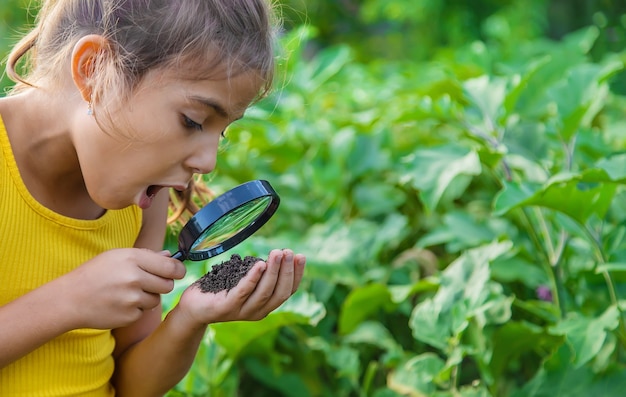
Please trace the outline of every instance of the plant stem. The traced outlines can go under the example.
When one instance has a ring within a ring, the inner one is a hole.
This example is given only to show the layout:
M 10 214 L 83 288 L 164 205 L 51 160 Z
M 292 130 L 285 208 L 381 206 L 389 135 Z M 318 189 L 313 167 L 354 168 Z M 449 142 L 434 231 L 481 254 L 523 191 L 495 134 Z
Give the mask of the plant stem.
M 526 210 L 522 209 L 523 218 L 527 224 L 527 229 L 532 240 L 538 251 L 542 253 L 545 259 L 541 262 L 544 266 L 545 272 L 549 279 L 553 293 L 553 299 L 555 304 L 559 309 L 560 318 L 563 318 L 566 312 L 563 297 L 563 290 L 561 284 L 561 280 L 558 274 L 559 269 L 553 266 L 554 249 L 547 230 L 547 226 L 540 212 L 535 211 L 537 217 L 541 219 L 540 224 L 544 224 L 542 230 L 547 238 L 547 248 L 543 245 L 535 229 L 530 216 Z M 562 256 L 562 249 L 558 256 L 555 257 L 558 259 L 557 266 L 560 261 Z
M 610 299 L 612 303 L 617 309 L 619 313 L 619 324 L 620 332 L 618 332 L 618 336 L 622 343 L 622 344 L 626 346 L 626 325 L 624 321 L 624 313 L 619 304 L 619 300 L 616 292 L 615 285 L 610 274 L 607 270 L 602 270 L 601 273 L 606 283 Z M 603 250 L 599 239 L 588 226 L 581 225 L 591 242 L 599 265 L 606 263 L 606 256 Z
M 547 252 L 548 260 L 551 265 L 554 263 L 555 251 L 549 231 L 542 212 L 539 207 L 534 207 L 533 209 L 539 224 L 539 225 L 543 238 L 546 243 L 546 248 Z

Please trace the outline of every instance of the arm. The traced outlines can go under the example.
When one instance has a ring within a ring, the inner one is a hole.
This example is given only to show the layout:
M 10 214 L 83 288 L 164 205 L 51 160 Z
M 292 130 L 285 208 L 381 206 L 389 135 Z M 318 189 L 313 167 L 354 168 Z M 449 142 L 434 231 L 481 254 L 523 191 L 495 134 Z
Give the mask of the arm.
M 0 308 L 0 349 L 0 369 L 22 357 L 54 338 L 76 327 L 71 308 L 67 301 L 61 298 L 70 287 L 61 281 L 47 284 L 5 305 Z M 49 299 L 52 295 L 62 299 Z
M 162 307 L 160 303 L 154 309 L 145 312 L 139 320 L 130 326 L 113 330 L 113 335 L 117 341 L 114 356 L 116 363 L 116 369 L 112 381 L 116 389 L 116 395 L 121 396 L 127 395 L 134 396 L 143 394 L 134 394 L 130 392 L 125 392 L 129 386 L 136 386 L 145 382 L 153 382 L 164 374 L 173 379 L 167 383 L 172 387 L 183 377 L 190 367 L 204 332 L 205 327 L 192 334 L 180 335 L 177 339 L 185 342 L 183 346 L 167 350 L 176 355 L 173 360 L 165 356 L 168 352 L 162 352 L 158 349 L 155 350 L 149 346 L 168 336 L 159 337 L 165 327 L 158 327 L 161 323 Z M 142 229 L 135 244 L 135 248 L 147 248 L 157 252 L 162 249 L 166 230 L 167 208 L 169 199 L 168 192 L 164 190 L 159 194 L 150 208 L 144 211 Z M 167 363 L 166 367 L 155 371 L 157 378 L 150 377 L 148 369 L 163 362 Z M 190 351 L 184 352 L 179 351 L 185 348 Z
M 230 291 L 217 294 L 203 293 L 195 286 L 191 286 L 183 293 L 180 302 L 152 332 L 148 331 L 155 325 L 156 313 L 146 313 L 138 323 L 126 329 L 116 330 L 115 335 L 120 348 L 116 350 L 116 370 L 112 382 L 116 389 L 116 395 L 120 397 L 129 396 L 161 396 L 173 387 L 185 376 L 192 364 L 208 324 L 223 321 L 248 320 L 259 320 L 279 306 L 297 289 L 303 274 L 305 259 L 303 255 L 295 255 L 289 250 L 275 250 L 270 253 L 267 262 L 258 262 L 238 285 Z
M 169 200 L 169 192 L 165 189 L 158 194 L 150 208 L 144 211 L 142 228 L 140 234 L 135 242 L 135 248 L 146 248 L 157 252 L 162 250 L 166 231 L 167 212 L 167 208 Z M 157 328 L 161 321 L 162 306 L 159 298 L 159 303 L 154 309 L 144 312 L 140 319 L 132 325 L 125 327 L 113 330 L 112 333 L 116 341 L 116 346 L 113 354 L 116 359 L 120 357 L 129 347 L 142 340 Z
M 183 278 L 184 268 L 179 262 L 148 250 L 126 249 L 110 250 L 99 255 L 70 272 L 0 307 L 0 368 L 4 367 L 58 336 L 73 329 L 84 328 L 113 329 L 135 323 L 143 313 L 160 313 L 160 306 L 152 311 L 160 302 L 160 294 L 170 292 L 173 287 L 173 278 Z
M 114 383 L 118 397 L 135 396 L 161 396 L 178 383 L 186 373 L 191 365 L 208 324 L 226 321 L 251 320 L 259 320 L 282 304 L 297 288 L 302 277 L 306 258 L 301 255 L 295 255 L 289 250 L 273 250 L 270 254 L 267 262 L 258 261 L 238 285 L 227 293 L 223 291 L 217 294 L 203 293 L 193 284 L 183 294 L 178 305 L 170 312 L 158 328 L 150 335 L 127 351 L 118 361 L 119 368 Z

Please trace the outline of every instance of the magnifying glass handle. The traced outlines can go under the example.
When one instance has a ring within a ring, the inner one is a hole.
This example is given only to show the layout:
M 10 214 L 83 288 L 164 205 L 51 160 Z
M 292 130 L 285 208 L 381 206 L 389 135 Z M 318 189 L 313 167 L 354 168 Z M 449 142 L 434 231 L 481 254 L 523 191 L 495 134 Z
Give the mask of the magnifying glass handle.
M 183 261 L 183 258 L 184 254 L 180 251 L 177 252 L 170 257 L 176 259 Z

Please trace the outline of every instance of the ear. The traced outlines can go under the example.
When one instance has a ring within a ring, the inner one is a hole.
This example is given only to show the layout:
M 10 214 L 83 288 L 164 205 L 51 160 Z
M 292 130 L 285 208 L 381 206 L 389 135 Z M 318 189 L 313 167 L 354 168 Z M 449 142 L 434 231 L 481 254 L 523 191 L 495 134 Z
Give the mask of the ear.
M 83 99 L 87 102 L 91 102 L 92 87 L 91 82 L 94 76 L 96 60 L 103 55 L 106 51 L 111 51 L 108 42 L 103 36 L 93 34 L 82 37 L 75 45 L 71 57 L 71 74 L 75 85 L 80 92 Z

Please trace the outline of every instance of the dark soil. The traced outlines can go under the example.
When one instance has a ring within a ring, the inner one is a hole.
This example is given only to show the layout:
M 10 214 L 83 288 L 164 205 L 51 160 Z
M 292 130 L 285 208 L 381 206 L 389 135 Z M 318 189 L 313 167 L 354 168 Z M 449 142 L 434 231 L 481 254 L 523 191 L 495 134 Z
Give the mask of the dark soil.
M 264 260 L 260 258 L 252 256 L 246 256 L 243 260 L 239 254 L 233 254 L 230 259 L 219 264 L 213 266 L 211 270 L 194 283 L 205 293 L 209 292 L 213 293 L 217 293 L 224 290 L 228 291 L 235 287 L 239 282 L 248 272 L 256 262 Z

